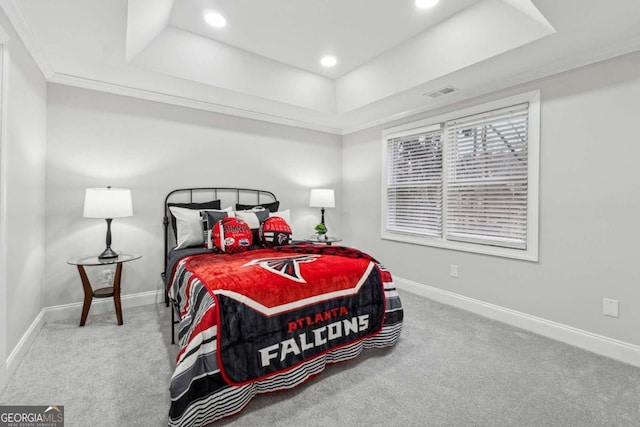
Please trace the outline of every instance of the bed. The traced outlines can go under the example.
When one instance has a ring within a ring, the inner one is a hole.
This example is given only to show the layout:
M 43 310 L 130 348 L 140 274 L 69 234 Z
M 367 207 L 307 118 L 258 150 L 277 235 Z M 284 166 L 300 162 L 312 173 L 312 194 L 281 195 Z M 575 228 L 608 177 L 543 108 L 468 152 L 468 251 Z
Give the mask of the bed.
M 230 188 L 191 188 L 171 191 L 165 199 L 164 210 L 166 301 L 172 308 L 172 338 L 177 334 L 178 353 L 170 387 L 171 404 L 169 414 L 169 426 L 203 426 L 239 412 L 258 394 L 292 388 L 321 373 L 327 364 L 354 359 L 363 349 L 393 346 L 400 337 L 403 315 L 402 307 L 390 273 L 371 256 L 353 248 L 287 240 L 282 238 L 291 213 L 279 209 L 279 202 L 273 193 L 261 190 Z M 243 247 L 223 244 L 234 240 L 223 233 L 235 232 L 240 224 L 247 241 Z M 268 224 L 277 224 L 279 232 L 277 242 L 268 231 Z

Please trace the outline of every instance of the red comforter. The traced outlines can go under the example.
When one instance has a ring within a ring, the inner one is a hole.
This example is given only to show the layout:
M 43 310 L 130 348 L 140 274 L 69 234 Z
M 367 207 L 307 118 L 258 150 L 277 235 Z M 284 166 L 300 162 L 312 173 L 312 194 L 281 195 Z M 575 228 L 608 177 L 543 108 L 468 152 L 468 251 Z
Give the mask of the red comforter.
M 179 337 L 181 348 L 171 387 L 172 401 L 170 425 L 191 425 L 194 417 L 201 417 L 209 422 L 239 410 L 255 393 L 292 387 L 321 371 L 325 363 L 353 358 L 364 347 L 392 346 L 397 340 L 401 329 L 402 309 L 389 273 L 369 256 L 355 249 L 317 245 L 294 246 L 257 250 L 231 255 L 202 254 L 185 257 L 176 268 L 168 291 L 180 309 L 181 321 Z M 223 392 L 240 391 L 254 387 L 247 399 L 230 405 Z M 203 406 L 203 399 L 210 402 Z

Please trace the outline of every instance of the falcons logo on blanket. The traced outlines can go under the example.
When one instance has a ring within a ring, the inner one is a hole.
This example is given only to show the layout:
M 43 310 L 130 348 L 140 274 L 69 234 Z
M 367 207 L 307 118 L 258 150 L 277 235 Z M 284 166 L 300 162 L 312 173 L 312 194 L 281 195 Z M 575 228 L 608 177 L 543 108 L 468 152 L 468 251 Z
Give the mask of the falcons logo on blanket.
M 300 269 L 300 264 L 312 262 L 320 258 L 320 255 L 301 255 L 289 257 L 260 259 L 254 260 L 244 265 L 245 266 L 257 265 L 271 272 L 300 283 L 306 283 L 305 279 L 301 276 Z

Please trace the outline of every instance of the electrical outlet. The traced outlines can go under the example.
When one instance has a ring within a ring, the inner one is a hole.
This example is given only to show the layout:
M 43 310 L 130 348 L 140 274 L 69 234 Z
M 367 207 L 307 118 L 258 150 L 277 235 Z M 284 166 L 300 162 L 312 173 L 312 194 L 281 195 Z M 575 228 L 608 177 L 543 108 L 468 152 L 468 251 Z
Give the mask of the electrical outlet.
M 458 265 L 451 264 L 450 267 L 450 276 L 456 278 L 458 278 Z
M 101 273 L 100 278 L 101 276 L 101 282 L 106 285 L 113 283 L 114 274 L 113 270 L 103 270 Z
M 617 318 L 619 317 L 619 301 L 614 299 L 603 298 L 603 315 L 609 316 Z

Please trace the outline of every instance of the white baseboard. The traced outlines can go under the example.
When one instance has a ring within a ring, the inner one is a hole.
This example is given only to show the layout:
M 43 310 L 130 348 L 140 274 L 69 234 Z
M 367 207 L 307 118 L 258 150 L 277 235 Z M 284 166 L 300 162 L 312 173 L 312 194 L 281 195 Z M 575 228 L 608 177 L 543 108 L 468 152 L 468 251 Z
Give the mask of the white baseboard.
M 22 360 L 44 324 L 44 315 L 45 311 L 43 308 L 32 323 L 8 357 L 6 363 L 6 372 L 7 380 L 11 377 L 15 370 Z
M 65 320 L 77 318 L 78 322 L 80 321 L 83 303 L 79 302 L 77 303 L 67 304 L 58 306 L 48 307 L 43 310 L 45 313 L 45 322 Z M 121 303 L 123 311 L 128 308 L 164 302 L 164 290 L 159 290 L 121 296 Z M 89 316 L 107 313 L 115 311 L 113 298 L 104 298 L 102 299 L 94 299 L 90 309 Z
M 6 369 L 0 365 L 0 391 L 4 386 L 22 360 L 41 329 L 46 322 L 51 322 L 72 319 L 77 319 L 79 324 L 83 303 L 72 303 L 63 305 L 43 308 L 16 346 L 8 357 L 6 363 Z M 153 291 L 121 296 L 121 302 L 123 311 L 128 308 L 160 303 L 164 303 L 164 290 Z M 115 311 L 112 297 L 103 299 L 93 299 L 89 315 L 90 317 L 96 315 Z
M 394 282 L 398 288 L 424 297 L 496 320 L 576 347 L 626 363 L 640 367 L 640 346 L 617 340 L 517 311 L 416 282 L 394 276 Z

